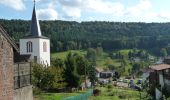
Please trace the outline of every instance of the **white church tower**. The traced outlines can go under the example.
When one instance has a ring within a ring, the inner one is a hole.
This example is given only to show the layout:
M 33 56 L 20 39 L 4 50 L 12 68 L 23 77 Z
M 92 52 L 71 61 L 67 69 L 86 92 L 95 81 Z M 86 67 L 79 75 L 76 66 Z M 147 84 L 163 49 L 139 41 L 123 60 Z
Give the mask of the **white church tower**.
M 33 10 L 31 23 L 30 28 L 29 35 L 24 37 L 25 38 L 20 39 L 20 54 L 22 55 L 26 55 L 30 54 L 31 56 L 31 60 L 40 64 L 47 65 L 45 66 L 50 66 L 50 41 L 48 37 L 42 36 L 40 27 L 38 18 L 37 17 L 35 4 L 35 0 L 34 2 L 34 6 Z

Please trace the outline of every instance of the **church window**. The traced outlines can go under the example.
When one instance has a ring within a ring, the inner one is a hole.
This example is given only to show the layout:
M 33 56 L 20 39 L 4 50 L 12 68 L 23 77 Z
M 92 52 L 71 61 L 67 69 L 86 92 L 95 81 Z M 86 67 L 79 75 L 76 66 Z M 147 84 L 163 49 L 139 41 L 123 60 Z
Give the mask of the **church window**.
M 47 52 L 47 46 L 46 42 L 43 42 L 43 52 Z
M 27 52 L 33 52 L 33 48 L 32 43 L 30 40 L 28 43 L 27 41 Z

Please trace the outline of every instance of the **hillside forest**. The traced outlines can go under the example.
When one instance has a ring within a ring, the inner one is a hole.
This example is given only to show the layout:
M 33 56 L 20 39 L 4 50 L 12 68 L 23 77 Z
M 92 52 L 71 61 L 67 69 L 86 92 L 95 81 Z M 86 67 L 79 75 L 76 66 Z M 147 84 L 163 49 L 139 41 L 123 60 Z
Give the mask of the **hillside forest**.
M 125 49 L 133 49 L 135 48 L 145 50 L 151 54 L 157 56 L 162 56 L 170 54 L 170 23 L 135 23 L 131 22 L 127 23 L 123 22 L 101 22 L 97 21 L 91 22 L 80 22 L 82 23 L 71 21 L 63 21 L 58 20 L 54 21 L 40 21 L 41 28 L 42 32 L 43 35 L 49 37 L 51 41 L 51 50 L 52 52 L 56 52 L 70 50 L 79 50 L 91 48 L 95 48 L 99 47 L 103 49 L 105 51 L 109 51 Z M 29 29 L 30 21 L 24 20 L 8 20 L 0 19 L 0 25 L 2 25 L 11 37 L 18 43 L 20 38 L 24 36 L 29 34 Z

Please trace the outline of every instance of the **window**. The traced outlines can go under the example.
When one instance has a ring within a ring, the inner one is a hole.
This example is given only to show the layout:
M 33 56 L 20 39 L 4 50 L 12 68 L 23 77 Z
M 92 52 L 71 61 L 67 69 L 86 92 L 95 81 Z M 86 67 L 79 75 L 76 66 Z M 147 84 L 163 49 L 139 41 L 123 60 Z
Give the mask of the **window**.
M 43 42 L 43 52 L 47 52 L 47 46 L 46 42 Z
M 37 62 L 37 56 L 34 56 L 34 62 Z
M 30 40 L 28 43 L 27 41 L 27 52 L 33 52 L 33 48 L 32 43 Z

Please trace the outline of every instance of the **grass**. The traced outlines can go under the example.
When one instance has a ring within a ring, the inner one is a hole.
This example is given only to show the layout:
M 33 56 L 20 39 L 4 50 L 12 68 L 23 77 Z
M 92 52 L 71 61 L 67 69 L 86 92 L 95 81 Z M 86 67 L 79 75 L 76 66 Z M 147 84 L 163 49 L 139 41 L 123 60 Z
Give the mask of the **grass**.
M 98 96 L 93 96 L 88 100 L 139 100 L 139 92 L 134 90 L 128 89 L 124 89 L 116 87 L 114 87 L 110 90 L 112 91 L 107 91 L 109 90 L 105 87 L 98 87 L 97 89 L 101 90 L 101 94 Z
M 86 51 L 84 50 L 70 50 L 68 51 L 61 52 L 53 53 L 51 54 L 51 58 L 56 58 L 65 59 L 69 52 L 81 54 L 79 55 L 86 55 Z
M 86 91 L 79 91 L 81 92 L 67 93 L 42 93 L 35 95 L 34 96 L 34 100 L 62 100 L 62 99 L 67 97 L 79 95 L 85 92 Z

